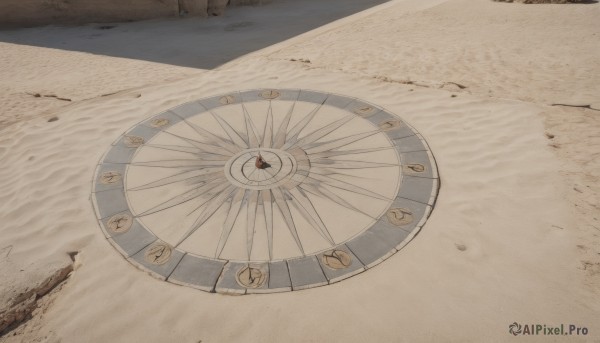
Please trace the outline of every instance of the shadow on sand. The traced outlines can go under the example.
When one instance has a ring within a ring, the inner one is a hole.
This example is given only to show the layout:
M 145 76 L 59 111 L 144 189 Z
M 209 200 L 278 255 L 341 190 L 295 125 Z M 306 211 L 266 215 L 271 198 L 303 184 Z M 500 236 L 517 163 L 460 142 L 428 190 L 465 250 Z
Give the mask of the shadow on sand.
M 102 24 L 73 27 L 50 26 L 34 28 L 0 31 L 0 41 L 10 43 L 82 52 L 148 61 L 202 69 L 212 69 L 243 55 L 272 45 L 339 19 L 388 1 L 386 0 L 276 0 L 272 3 L 261 7 L 241 7 L 229 8 L 223 17 L 154 20 L 130 23 Z

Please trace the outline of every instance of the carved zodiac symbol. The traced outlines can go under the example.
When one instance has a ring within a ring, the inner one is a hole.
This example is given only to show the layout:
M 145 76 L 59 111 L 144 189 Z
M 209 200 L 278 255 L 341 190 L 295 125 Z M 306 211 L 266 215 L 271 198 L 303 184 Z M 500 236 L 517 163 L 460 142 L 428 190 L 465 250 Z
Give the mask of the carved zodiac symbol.
M 142 146 L 140 145 L 144 144 L 144 139 L 143 137 L 135 136 L 125 136 L 125 145 L 132 148 Z
M 145 259 L 149 262 L 156 265 L 161 265 L 167 262 L 171 255 L 171 247 L 164 243 L 157 243 L 152 246 L 146 250 L 145 255 Z
M 119 214 L 112 217 L 111 217 L 107 223 L 107 227 L 114 232 L 119 233 L 125 232 L 129 230 L 132 224 L 132 218 L 130 215 L 126 214 Z
M 274 99 L 280 96 L 280 94 L 278 91 L 272 90 L 268 90 L 260 93 L 260 96 L 265 99 Z
M 264 283 L 266 279 L 266 274 L 261 269 L 249 266 L 246 266 L 237 273 L 236 278 L 237 282 L 242 286 L 248 288 L 257 288 L 261 287 Z
M 158 118 L 153 120 L 152 119 L 151 126 L 152 126 L 156 128 L 162 127 L 169 124 L 169 120 L 164 118 Z
M 102 173 L 102 174 L 100 178 L 100 182 L 104 184 L 112 184 L 120 181 L 121 179 L 121 174 L 117 172 L 113 171 L 109 171 Z
M 398 120 L 387 120 L 389 121 L 385 121 L 379 124 L 380 129 L 383 131 L 388 131 L 396 128 L 402 126 L 402 122 Z
M 220 103 L 224 105 L 232 104 L 235 100 L 234 96 L 230 95 L 228 95 L 220 98 Z
M 322 257 L 322 260 L 324 264 L 333 269 L 341 269 L 349 267 L 352 263 L 351 258 L 349 254 L 342 250 L 332 250 L 332 251 L 324 253 Z
M 413 220 L 413 216 L 412 212 L 408 209 L 402 208 L 394 208 L 389 210 L 388 209 L 387 216 L 388 220 L 393 224 L 399 226 L 406 225 L 412 222 Z
M 405 167 L 415 172 L 419 172 L 420 173 L 425 171 L 425 166 L 421 164 L 410 164 Z

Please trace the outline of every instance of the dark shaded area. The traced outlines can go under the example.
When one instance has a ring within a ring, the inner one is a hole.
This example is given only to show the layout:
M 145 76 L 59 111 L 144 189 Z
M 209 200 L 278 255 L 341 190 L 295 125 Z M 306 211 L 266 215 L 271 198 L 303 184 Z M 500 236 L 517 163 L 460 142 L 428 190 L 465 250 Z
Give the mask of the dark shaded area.
M 0 31 L 0 41 L 10 43 L 83 52 L 162 63 L 194 68 L 211 69 L 246 54 L 264 48 L 387 1 L 387 0 L 276 0 L 267 5 L 255 7 L 229 7 L 223 17 L 153 20 L 140 22 L 105 25 L 88 25 L 81 27 L 63 27 L 51 26 L 36 28 Z

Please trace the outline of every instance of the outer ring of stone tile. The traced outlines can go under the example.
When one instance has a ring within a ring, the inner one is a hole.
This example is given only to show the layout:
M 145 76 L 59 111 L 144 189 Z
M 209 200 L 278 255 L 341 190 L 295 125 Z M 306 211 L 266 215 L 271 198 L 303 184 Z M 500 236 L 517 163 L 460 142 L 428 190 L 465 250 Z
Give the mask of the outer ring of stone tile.
M 293 287 L 289 265 L 286 273 L 290 278 L 289 287 L 284 284 L 269 289 L 269 284 L 247 293 L 265 293 L 298 290 L 330 284 L 355 275 L 385 260 L 407 244 L 417 235 L 429 216 L 434 205 L 439 189 L 439 178 L 435 159 L 427 143 L 417 130 L 397 116 L 378 106 L 357 98 L 318 91 L 298 89 L 279 89 L 265 88 L 233 92 L 204 98 L 185 103 L 141 121 L 118 137 L 102 157 L 95 170 L 92 186 L 92 203 L 102 231 L 112 245 L 127 259 L 139 268 L 163 280 L 168 279 L 186 255 L 184 251 L 174 250 L 174 261 L 169 261 L 163 269 L 159 266 L 150 266 L 139 258 L 140 254 L 157 240 L 147 243 L 155 235 L 133 218 L 138 225 L 138 232 L 142 227 L 148 236 L 141 250 L 128 254 L 113 237 L 120 236 L 104 228 L 104 222 L 109 215 L 100 208 L 106 204 L 105 200 L 98 203 L 97 193 L 101 191 L 119 191 L 124 194 L 125 185 L 123 181 L 116 187 L 107 187 L 99 186 L 98 177 L 101 170 L 106 169 L 106 165 L 129 164 L 135 155 L 138 147 L 127 147 L 122 139 L 129 134 L 140 135 L 146 143 L 159 132 L 168 128 L 189 117 L 210 111 L 215 108 L 232 104 L 238 104 L 243 101 L 269 101 L 273 100 L 300 101 L 324 104 L 348 111 L 377 125 L 383 120 L 394 120 L 402 123 L 402 133 L 395 129 L 387 131 L 391 142 L 415 136 L 423 147 L 413 151 L 426 151 L 431 168 L 431 178 L 427 177 L 431 186 L 431 191 L 425 213 L 419 218 L 415 218 L 418 222 L 405 239 L 396 246 L 392 247 L 375 261 L 366 266 L 357 258 L 352 250 L 344 243 L 330 249 L 343 249 L 352 254 L 353 258 L 360 266 L 345 273 L 343 271 L 337 275 L 327 275 L 320 260 L 323 251 L 306 256 L 311 261 L 312 267 L 319 266 L 321 273 L 316 282 Z M 219 280 L 215 280 L 213 287 L 200 287 L 192 283 L 180 282 L 173 279 L 169 281 L 213 292 Z M 153 120 L 161 117 L 168 119 L 168 123 L 160 127 L 151 126 Z M 262 97 L 261 93 L 268 90 L 278 91 L 278 96 L 273 99 Z M 401 145 L 393 144 L 399 158 L 411 151 L 402 151 Z M 372 234 L 368 229 L 347 242 L 354 241 L 365 235 Z M 200 261 L 215 262 L 212 258 L 194 257 Z M 221 273 L 229 261 L 218 260 L 222 262 Z M 221 99 L 228 95 L 232 96 L 224 104 Z M 287 265 L 295 259 L 280 261 Z M 130 211 L 126 200 L 127 206 L 119 212 Z M 266 264 L 270 266 L 276 262 L 272 261 Z M 383 211 L 382 217 L 390 209 Z M 314 273 L 318 274 L 315 268 Z

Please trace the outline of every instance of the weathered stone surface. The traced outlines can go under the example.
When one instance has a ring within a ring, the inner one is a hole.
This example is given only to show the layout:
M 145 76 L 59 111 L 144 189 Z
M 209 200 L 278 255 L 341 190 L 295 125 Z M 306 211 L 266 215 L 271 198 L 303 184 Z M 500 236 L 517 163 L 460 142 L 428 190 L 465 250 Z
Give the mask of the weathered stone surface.
M 7 331 L 28 319 L 30 315 L 38 306 L 38 300 L 64 281 L 73 270 L 73 262 L 66 253 L 64 256 L 56 257 L 31 265 L 20 265 L 17 261 L 13 261 L 3 256 L 0 260 L 0 275 L 9 275 L 12 277 L 4 277 L 0 278 L 0 336 Z
M 218 16 L 223 15 L 228 2 L 228 0 L 208 0 L 207 8 L 207 12 L 209 16 Z
M 181 15 L 186 15 L 206 17 L 207 16 L 208 0 L 179 0 L 179 6 L 180 4 L 179 13 Z

